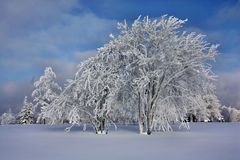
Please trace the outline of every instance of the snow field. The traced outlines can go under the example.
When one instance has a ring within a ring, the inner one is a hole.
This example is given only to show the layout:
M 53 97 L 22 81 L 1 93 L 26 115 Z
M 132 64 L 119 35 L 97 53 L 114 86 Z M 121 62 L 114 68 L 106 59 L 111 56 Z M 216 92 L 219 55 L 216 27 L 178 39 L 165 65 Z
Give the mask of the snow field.
M 239 160 L 240 156 L 240 123 L 195 123 L 190 125 L 192 130 L 177 130 L 174 132 L 155 132 L 150 136 L 138 134 L 138 126 L 118 126 L 118 130 L 114 132 L 114 127 L 110 128 L 109 135 L 96 135 L 91 128 L 87 125 L 87 131 L 83 132 L 81 127 L 73 127 L 70 132 L 63 132 L 67 125 L 57 125 L 53 126 L 47 125 L 0 125 L 0 159 L 3 160 L 97 160 L 135 160 L 145 160 L 149 159 L 156 160 L 233 160 Z

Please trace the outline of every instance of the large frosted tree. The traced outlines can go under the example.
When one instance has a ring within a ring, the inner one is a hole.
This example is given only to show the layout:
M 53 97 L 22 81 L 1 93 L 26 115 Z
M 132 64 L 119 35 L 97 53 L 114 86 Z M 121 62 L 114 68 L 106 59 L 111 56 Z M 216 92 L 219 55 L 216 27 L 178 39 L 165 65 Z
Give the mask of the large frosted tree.
M 99 50 L 103 52 L 110 52 L 122 58 L 121 63 L 125 63 L 125 70 L 124 77 L 126 84 L 127 90 L 131 91 L 133 96 L 130 98 L 135 98 L 136 105 L 135 105 L 138 115 L 139 128 L 141 133 L 145 132 L 150 135 L 153 130 L 161 130 L 165 131 L 172 130 L 171 126 L 171 122 L 179 122 L 187 127 L 184 118 L 187 112 L 188 106 L 194 104 L 194 106 L 199 106 L 196 102 L 197 96 L 212 93 L 214 89 L 211 81 L 215 78 L 211 71 L 211 65 L 207 63 L 214 58 L 217 53 L 217 45 L 210 45 L 203 39 L 204 35 L 193 33 L 182 32 L 182 25 L 187 21 L 172 17 L 163 16 L 159 19 L 151 20 L 147 17 L 142 19 L 138 18 L 130 27 L 126 23 L 119 23 L 118 28 L 121 34 L 115 38 Z
M 42 117 L 43 115 L 43 113 L 47 111 L 50 103 L 54 101 L 58 96 L 62 90 L 61 88 L 56 81 L 56 75 L 52 69 L 51 67 L 47 67 L 44 72 L 44 73 L 34 84 L 35 89 L 34 90 L 32 93 L 32 97 L 34 98 L 35 106 L 34 108 L 37 110 L 40 110 L 40 114 L 38 116 L 38 122 L 41 122 L 46 120 Z

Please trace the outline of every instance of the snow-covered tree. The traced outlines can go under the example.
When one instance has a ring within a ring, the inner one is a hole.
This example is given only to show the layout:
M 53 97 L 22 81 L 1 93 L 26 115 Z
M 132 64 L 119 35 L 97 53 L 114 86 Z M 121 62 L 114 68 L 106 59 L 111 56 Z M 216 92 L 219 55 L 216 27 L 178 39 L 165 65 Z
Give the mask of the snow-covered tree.
M 187 117 L 190 122 L 197 121 L 206 121 L 204 122 L 213 121 L 220 121 L 222 117 L 220 111 L 220 107 L 221 105 L 216 95 L 212 94 L 207 94 L 209 95 L 197 96 L 196 98 L 196 102 L 191 105 L 187 110 L 188 110 Z M 197 103 L 198 105 L 195 104 Z M 197 106 L 194 106 L 195 105 Z
M 90 59 L 82 64 L 79 69 L 76 75 L 76 79 L 79 80 L 80 90 L 74 94 L 78 94 L 78 99 L 80 103 L 80 109 L 82 109 L 90 115 L 89 119 L 98 134 L 98 132 L 102 133 L 107 132 L 107 128 L 108 121 L 111 121 L 109 117 L 109 112 L 111 109 L 109 104 L 112 96 L 115 94 L 115 89 L 113 89 L 116 85 L 117 77 L 113 73 L 114 68 L 110 67 L 107 61 L 111 61 L 112 60 L 103 60 L 104 57 L 100 55 Z
M 178 122 L 186 124 L 184 118 L 187 112 L 187 106 L 191 105 L 196 102 L 197 95 L 204 95 L 212 93 L 214 88 L 211 82 L 214 78 L 211 69 L 211 65 L 207 63 L 214 58 L 217 53 L 217 45 L 210 45 L 203 40 L 204 36 L 200 34 L 181 32 L 180 30 L 182 26 L 186 21 L 173 17 L 164 16 L 159 19 L 151 20 L 146 16 L 142 21 L 139 17 L 130 27 L 126 23 L 119 23 L 118 28 L 120 31 L 120 35 L 101 48 L 99 52 L 109 52 L 122 58 L 120 62 L 124 64 L 125 73 L 118 73 L 125 75 L 118 77 L 123 77 L 132 94 L 135 99 L 136 105 L 135 105 L 138 115 L 139 128 L 141 133 L 145 132 L 150 135 L 153 130 L 160 130 L 167 131 L 172 130 L 171 126 L 171 122 Z
M 239 110 L 235 108 L 231 108 L 230 113 L 230 121 L 233 122 L 240 122 L 240 110 Z
M 0 116 L 1 124 L 1 125 L 10 124 L 14 124 L 16 120 L 14 115 L 11 110 L 10 108 L 9 111 L 7 113 L 3 113 L 1 117 Z
M 118 92 L 115 96 L 111 103 L 112 109 L 110 113 L 111 118 L 115 123 L 122 124 L 133 124 L 137 123 L 138 119 L 138 112 L 135 106 L 138 102 L 136 101 L 135 96 L 136 95 L 132 94 L 131 87 L 126 81 L 124 82 L 122 82 L 122 84 L 120 88 L 119 87 Z
M 38 112 L 40 109 L 40 113 L 38 116 L 38 120 L 36 121 L 41 122 L 46 120 L 42 118 L 43 114 L 44 113 L 48 110 L 49 104 L 55 100 L 58 96 L 62 90 L 61 88 L 56 81 L 56 75 L 52 69 L 51 67 L 47 67 L 44 72 L 44 75 L 41 76 L 38 81 L 37 80 L 34 84 L 35 89 L 32 93 L 32 97 L 35 99 L 33 100 L 35 103 L 34 107 Z
M 28 102 L 27 97 L 26 95 L 24 99 L 23 105 L 20 112 L 19 112 L 17 116 L 17 120 L 19 124 L 32 124 L 34 122 L 34 118 L 33 105 L 31 102 Z
M 100 54 L 81 63 L 77 72 L 74 80 L 70 80 L 69 83 L 63 91 L 61 95 L 51 104 L 48 113 L 43 115 L 50 118 L 52 123 L 56 123 L 64 117 L 66 119 L 72 124 L 87 123 L 91 123 L 97 134 L 98 133 L 107 133 L 107 127 L 112 121 L 109 115 L 111 108 L 110 104 L 113 96 L 115 95 L 117 90 L 116 88 L 120 85 L 117 81 L 118 77 L 116 73 L 115 67 L 110 65 L 114 63 L 110 57 L 100 53 Z
M 221 117 L 220 109 L 221 105 L 216 95 L 210 94 L 212 95 L 205 95 L 204 94 L 203 99 L 206 105 L 206 109 L 208 118 L 210 121 L 218 121 L 220 120 L 222 116 Z
M 223 117 L 226 122 L 240 122 L 240 110 L 236 109 L 237 108 L 223 106 L 222 108 L 221 106 L 221 113 Z
M 223 117 L 225 122 L 230 122 L 230 118 L 229 107 L 226 107 L 225 105 L 220 108 L 221 112 L 221 114 Z
M 187 111 L 186 118 L 189 122 L 193 122 L 202 121 L 208 120 L 207 108 L 206 104 L 203 99 L 201 95 L 197 95 L 194 102 L 190 103 L 189 104 L 187 107 Z

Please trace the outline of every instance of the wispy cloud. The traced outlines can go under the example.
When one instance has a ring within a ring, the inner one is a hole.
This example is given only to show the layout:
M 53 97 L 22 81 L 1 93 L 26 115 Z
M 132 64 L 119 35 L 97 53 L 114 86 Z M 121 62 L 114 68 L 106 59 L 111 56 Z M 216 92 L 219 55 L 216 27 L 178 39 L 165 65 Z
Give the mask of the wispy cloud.
M 227 25 L 236 28 L 234 27 L 240 26 L 240 24 L 238 20 L 240 19 L 240 11 L 239 13 L 240 7 L 240 0 L 239 0 L 231 3 L 228 2 L 228 1 L 224 3 L 222 7 L 218 12 L 214 18 L 215 21 L 212 22 L 216 24 L 217 25 L 222 24 L 226 24 L 227 22 Z
M 12 108 L 13 112 L 17 113 L 21 107 L 23 100 L 24 96 L 26 95 L 30 95 L 30 93 L 32 89 L 32 85 L 31 81 L 27 81 L 21 82 L 17 81 L 9 81 L 1 85 L 0 86 L 0 113 L 5 112 L 9 109 L 7 108 Z
M 44 63 L 48 61 L 47 59 L 56 59 L 76 62 L 75 52 L 79 52 L 86 51 L 95 49 L 107 41 L 109 33 L 115 28 L 116 22 L 113 20 L 109 20 L 98 17 L 82 6 L 78 1 L 72 0 L 71 1 L 61 0 L 56 3 L 56 1 L 46 1 L 26 0 L 20 1 L 15 0 L 11 1 L 1 1 L 0 10 L 0 35 L 0 71 L 10 70 L 20 77 L 23 78 L 31 78 L 31 74 L 22 75 L 22 72 L 26 72 L 26 71 L 39 73 L 39 68 L 36 68 L 36 64 L 38 64 L 45 59 Z M 7 73 L 0 81 L 5 81 L 11 79 L 12 73 Z
M 223 73 L 219 75 L 219 80 L 217 84 L 217 94 L 220 99 L 222 103 L 223 104 L 229 106 L 235 107 L 240 109 L 240 69 L 239 71 L 227 73 Z

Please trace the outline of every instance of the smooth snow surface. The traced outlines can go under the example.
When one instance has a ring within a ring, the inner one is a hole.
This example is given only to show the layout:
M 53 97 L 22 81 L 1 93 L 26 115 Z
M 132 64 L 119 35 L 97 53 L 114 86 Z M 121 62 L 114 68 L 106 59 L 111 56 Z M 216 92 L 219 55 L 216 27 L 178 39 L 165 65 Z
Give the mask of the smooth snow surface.
M 137 126 L 119 126 L 117 131 L 111 129 L 107 135 L 96 135 L 87 125 L 87 131 L 83 132 L 81 127 L 75 127 L 69 132 L 64 132 L 65 126 L 33 125 L 0 125 L 0 159 L 3 160 L 97 160 L 169 160 L 240 160 L 240 123 L 196 123 L 194 124 L 190 124 L 192 130 L 188 131 L 163 132 L 155 133 L 150 136 L 138 134 L 138 130 Z

